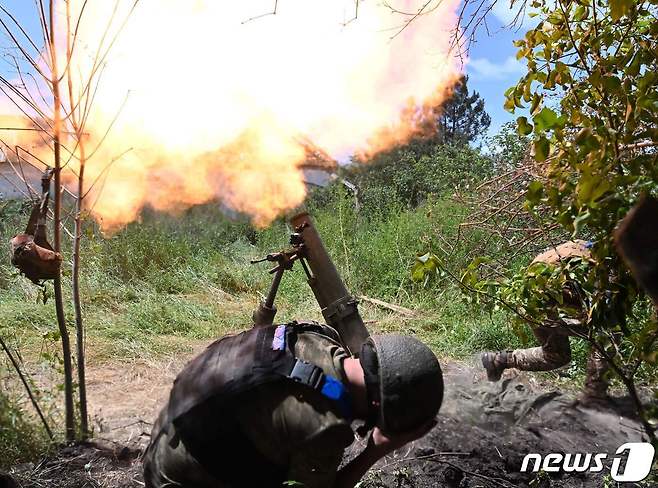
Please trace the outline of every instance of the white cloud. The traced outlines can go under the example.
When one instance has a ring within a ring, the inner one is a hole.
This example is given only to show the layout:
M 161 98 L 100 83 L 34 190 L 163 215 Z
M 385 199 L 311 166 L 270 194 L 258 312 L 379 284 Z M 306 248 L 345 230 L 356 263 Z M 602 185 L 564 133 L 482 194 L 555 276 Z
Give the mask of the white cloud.
M 467 71 L 474 79 L 483 80 L 500 80 L 505 79 L 512 75 L 522 74 L 526 69 L 525 65 L 513 56 L 509 56 L 502 62 L 497 63 L 491 61 L 487 58 L 477 58 L 469 60 L 467 67 Z
M 495 2 L 491 12 L 500 22 L 505 27 L 511 26 L 515 28 L 522 27 L 523 31 L 533 28 L 540 22 L 540 16 L 531 17 L 528 15 L 532 12 L 539 13 L 537 9 L 530 7 L 529 3 L 522 0 L 491 0 Z M 545 4 L 552 8 L 555 7 L 555 0 L 546 0 Z
M 522 2 L 517 1 L 510 5 L 510 0 L 496 0 L 495 4 L 492 9 L 493 15 L 500 21 L 503 26 L 507 26 L 513 23 L 517 25 L 519 21 L 526 20 L 521 12 L 519 15 L 519 9 L 523 7 Z M 517 14 L 519 17 L 517 20 Z

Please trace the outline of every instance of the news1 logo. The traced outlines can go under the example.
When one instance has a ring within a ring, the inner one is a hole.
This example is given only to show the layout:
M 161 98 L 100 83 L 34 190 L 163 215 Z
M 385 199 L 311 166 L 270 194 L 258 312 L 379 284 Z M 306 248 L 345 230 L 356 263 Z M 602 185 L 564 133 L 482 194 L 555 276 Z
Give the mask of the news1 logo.
M 530 472 L 537 472 L 541 469 L 546 472 L 601 472 L 604 468 L 604 460 L 608 459 L 608 454 L 604 453 L 595 454 L 587 453 L 583 454 L 579 453 L 573 454 L 550 453 L 544 456 L 532 452 L 524 457 L 521 468 L 521 472 L 528 472 L 531 462 L 534 462 Z M 634 482 L 641 481 L 647 477 L 650 472 L 655 453 L 653 445 L 646 443 L 625 443 L 617 449 L 615 454 L 612 458 L 612 464 L 610 470 L 610 475 L 614 481 L 625 482 Z

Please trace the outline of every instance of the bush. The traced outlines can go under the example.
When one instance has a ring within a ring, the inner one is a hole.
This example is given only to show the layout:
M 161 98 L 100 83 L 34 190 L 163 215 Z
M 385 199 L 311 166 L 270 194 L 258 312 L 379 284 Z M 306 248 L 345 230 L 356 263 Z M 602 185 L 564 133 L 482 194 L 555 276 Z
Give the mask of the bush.
M 19 405 L 4 393 L 0 391 L 0 447 L 0 468 L 6 468 L 21 462 L 33 461 L 49 449 L 49 440 L 42 427 L 26 415 Z
M 492 174 L 493 164 L 491 159 L 467 145 L 428 145 L 418 142 L 376 155 L 372 160 L 362 164 L 349 167 L 345 170 L 345 177 L 358 187 L 359 195 L 365 211 L 378 213 L 383 208 L 394 211 L 399 207 L 417 207 L 427 200 L 430 195 L 441 196 L 454 191 L 458 188 L 467 188 L 470 184 Z

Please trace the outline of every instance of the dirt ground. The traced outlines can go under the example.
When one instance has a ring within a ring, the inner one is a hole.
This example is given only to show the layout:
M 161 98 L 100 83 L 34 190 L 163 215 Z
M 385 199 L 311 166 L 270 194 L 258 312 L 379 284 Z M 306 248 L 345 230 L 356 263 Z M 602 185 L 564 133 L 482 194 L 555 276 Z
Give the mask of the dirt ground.
M 642 440 L 640 426 L 625 412 L 624 402 L 620 399 L 613 408 L 598 411 L 574 405 L 573 397 L 538 382 L 535 376 L 509 371 L 500 383 L 488 383 L 481 368 L 461 363 L 444 363 L 446 395 L 437 426 L 425 437 L 380 461 L 362 481 L 361 487 L 445 487 L 449 488 L 504 487 L 603 487 L 602 474 L 567 474 L 553 478 L 535 479 L 536 474 L 519 473 L 522 460 L 527 453 L 613 453 L 622 443 Z M 166 399 L 172 380 L 187 360 L 205 345 L 198 342 L 189 354 L 163 361 L 106 364 L 89 370 L 89 397 L 95 400 L 91 407 L 95 427 L 93 443 L 62 448 L 54 455 L 35 463 L 15 467 L 11 473 L 24 488 L 85 488 L 89 487 L 118 488 L 143 487 L 139 453 L 148 442 L 151 422 Z M 356 440 L 347 457 L 361 450 L 364 441 Z

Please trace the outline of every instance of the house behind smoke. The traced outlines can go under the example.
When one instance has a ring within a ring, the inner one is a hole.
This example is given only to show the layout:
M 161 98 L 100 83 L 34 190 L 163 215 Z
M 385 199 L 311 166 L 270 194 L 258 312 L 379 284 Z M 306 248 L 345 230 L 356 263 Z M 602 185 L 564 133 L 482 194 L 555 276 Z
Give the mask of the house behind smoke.
M 39 132 L 35 130 L 35 125 L 24 116 L 14 115 L 0 115 L 0 200 L 19 199 L 29 198 L 30 194 L 28 184 L 33 188 L 39 188 L 41 173 L 31 165 L 20 161 L 16 155 L 17 147 L 31 152 L 35 152 L 44 145 Z
M 304 182 L 308 188 L 321 187 L 327 186 L 335 177 L 336 171 L 339 164 L 324 151 L 316 146 L 306 138 L 299 138 L 298 141 L 304 148 L 306 153 L 306 158 L 299 166 L 304 176 Z
M 26 131 L 5 131 L 0 137 L 3 143 L 0 147 L 0 200 L 30 198 L 30 191 L 22 179 L 23 175 L 32 188 L 39 188 L 41 173 L 29 164 L 19 162 L 10 148 L 19 145 L 26 148 L 25 144 L 34 145 L 35 141 L 29 140 L 34 138 L 34 134 Z M 339 164 L 325 152 L 305 138 L 299 138 L 298 142 L 303 146 L 306 152 L 306 159 L 298 166 L 303 175 L 303 180 L 309 190 L 314 188 L 327 186 L 336 176 L 336 171 Z M 0 118 L 0 127 L 26 127 L 25 118 L 5 116 Z

